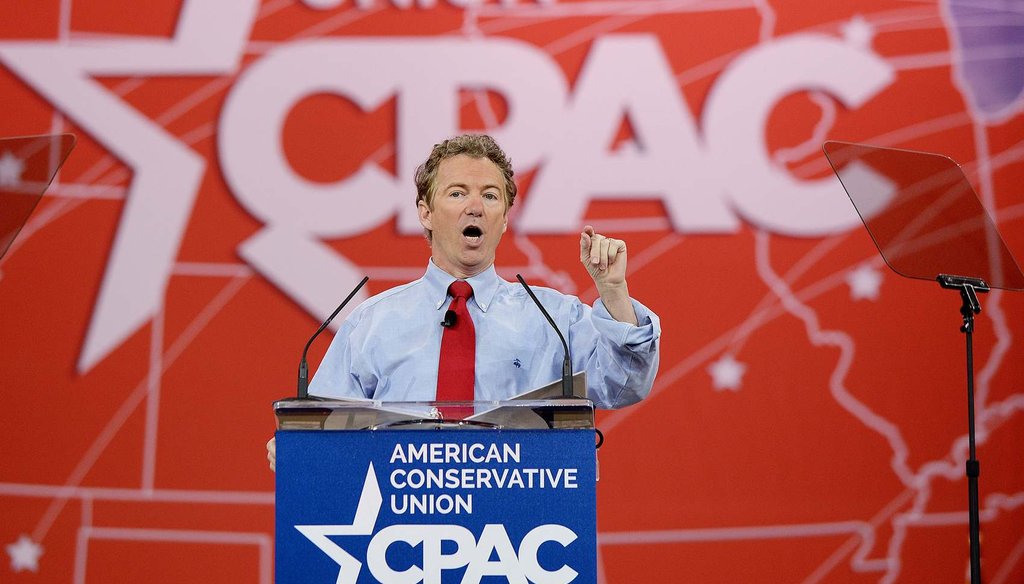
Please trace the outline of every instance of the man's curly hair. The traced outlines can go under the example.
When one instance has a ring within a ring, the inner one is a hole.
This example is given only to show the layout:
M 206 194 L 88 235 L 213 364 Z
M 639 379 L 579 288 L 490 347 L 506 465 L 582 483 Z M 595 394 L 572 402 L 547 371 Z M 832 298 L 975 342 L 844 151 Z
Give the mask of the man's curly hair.
M 417 192 L 416 204 L 423 200 L 431 209 L 436 186 L 435 183 L 438 167 L 443 160 L 462 154 L 477 158 L 487 158 L 495 164 L 502 174 L 505 181 L 504 192 L 508 210 L 513 206 L 517 192 L 511 160 L 498 145 L 491 136 L 482 134 L 464 134 L 446 140 L 434 146 L 428 159 L 418 167 L 415 173 L 415 181 Z

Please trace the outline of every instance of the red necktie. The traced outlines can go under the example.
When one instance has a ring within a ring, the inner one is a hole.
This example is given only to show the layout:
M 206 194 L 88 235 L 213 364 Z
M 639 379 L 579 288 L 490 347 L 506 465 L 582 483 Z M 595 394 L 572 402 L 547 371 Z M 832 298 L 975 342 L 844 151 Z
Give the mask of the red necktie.
M 455 324 L 444 329 L 441 345 L 436 398 L 439 401 L 472 401 L 474 397 L 475 355 L 475 328 L 466 303 L 473 293 L 471 285 L 464 280 L 457 280 L 448 287 L 448 292 L 453 298 L 448 309 L 456 314 Z

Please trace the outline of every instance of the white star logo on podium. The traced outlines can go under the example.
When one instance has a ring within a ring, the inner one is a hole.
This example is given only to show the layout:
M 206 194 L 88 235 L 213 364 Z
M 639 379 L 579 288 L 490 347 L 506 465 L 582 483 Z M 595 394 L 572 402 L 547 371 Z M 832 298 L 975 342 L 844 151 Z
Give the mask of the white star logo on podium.
M 736 361 L 732 355 L 726 354 L 717 361 L 708 366 L 707 370 L 712 378 L 712 384 L 715 389 L 719 391 L 725 390 L 738 391 L 742 384 L 742 378 L 746 370 L 746 365 L 740 362 Z
M 295 525 L 296 529 L 340 566 L 337 584 L 356 584 L 360 571 L 363 564 L 328 537 L 330 536 L 372 535 L 382 503 L 382 497 L 372 463 L 368 467 L 363 487 L 352 524 L 343 525 Z
M 38 572 L 39 557 L 43 554 L 43 547 L 39 544 L 33 541 L 29 536 L 22 534 L 15 543 L 7 544 L 6 550 L 11 559 L 11 569 L 15 572 L 20 572 L 26 570 L 33 572 Z

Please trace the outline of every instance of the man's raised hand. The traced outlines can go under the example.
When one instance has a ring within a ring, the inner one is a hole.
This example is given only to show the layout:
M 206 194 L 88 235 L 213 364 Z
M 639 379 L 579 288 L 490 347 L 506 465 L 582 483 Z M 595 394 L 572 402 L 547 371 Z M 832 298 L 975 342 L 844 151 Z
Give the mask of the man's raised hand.
M 622 322 L 637 324 L 637 318 L 630 299 L 626 282 L 627 250 L 625 242 L 618 239 L 609 238 L 595 232 L 592 226 L 586 225 L 581 233 L 580 244 L 580 258 L 596 285 L 602 300 L 612 317 Z

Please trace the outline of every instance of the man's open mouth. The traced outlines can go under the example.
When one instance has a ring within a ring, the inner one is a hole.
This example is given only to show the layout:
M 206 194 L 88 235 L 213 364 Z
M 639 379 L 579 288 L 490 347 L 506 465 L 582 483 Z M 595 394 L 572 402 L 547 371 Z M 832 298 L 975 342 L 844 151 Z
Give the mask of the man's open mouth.
M 477 226 L 471 225 L 464 228 L 462 232 L 463 236 L 470 240 L 471 242 L 475 243 L 479 241 L 483 234 L 482 230 Z

